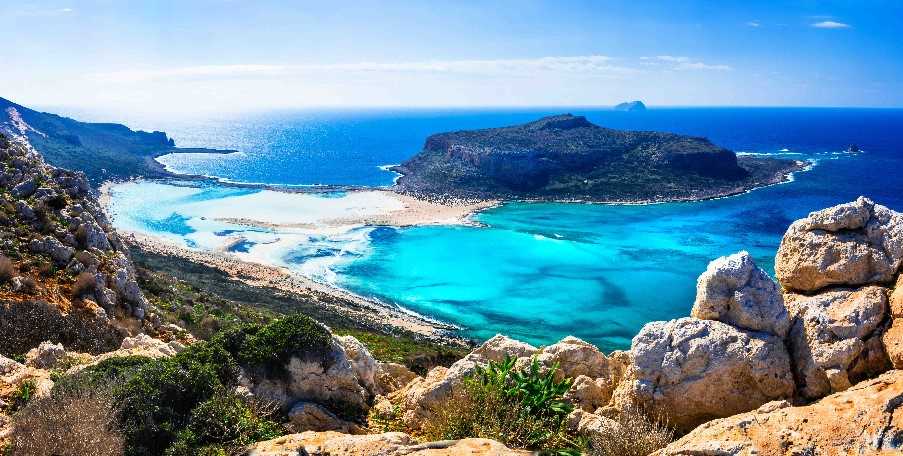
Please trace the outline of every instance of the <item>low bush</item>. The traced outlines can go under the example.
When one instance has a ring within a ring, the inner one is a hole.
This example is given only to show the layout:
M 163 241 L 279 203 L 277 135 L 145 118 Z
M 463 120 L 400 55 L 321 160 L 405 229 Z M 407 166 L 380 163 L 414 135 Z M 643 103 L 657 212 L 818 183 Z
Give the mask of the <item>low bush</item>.
M 242 365 L 259 369 L 269 374 L 285 374 L 285 366 L 292 357 L 319 360 L 328 364 L 332 345 L 331 335 L 327 328 L 310 318 L 302 315 L 293 315 L 282 318 L 262 327 L 256 326 L 246 327 L 227 333 L 228 343 L 237 352 L 239 361 Z
M 424 431 L 424 437 L 431 440 L 451 440 L 473 437 L 488 438 L 497 440 L 511 447 L 546 452 L 577 452 L 581 445 L 576 436 L 570 434 L 566 428 L 566 418 L 574 407 L 564 399 L 564 394 L 571 387 L 571 379 L 555 380 L 557 365 L 544 371 L 535 359 L 525 370 L 515 370 L 515 359 L 507 357 L 502 363 L 491 362 L 466 379 L 463 386 L 439 411 L 436 417 L 428 423 Z
M 107 389 L 82 385 L 70 384 L 65 387 L 54 388 L 48 397 L 33 400 L 25 408 L 14 415 L 10 453 L 19 456 L 117 456 L 123 454 L 125 440 L 117 428 L 117 412 L 114 402 Z
M 267 325 L 248 325 L 228 331 L 205 342 L 198 342 L 171 358 L 155 359 L 140 357 L 112 358 L 85 370 L 77 376 L 92 384 L 114 384 L 111 393 L 119 412 L 119 424 L 125 443 L 125 454 L 131 456 L 167 455 L 172 456 L 203 454 L 230 454 L 237 448 L 254 441 L 270 439 L 282 434 L 280 427 L 268 418 L 270 414 L 230 392 L 237 384 L 239 365 L 249 368 L 279 371 L 291 356 L 309 357 L 318 356 L 325 357 L 331 345 L 329 331 L 308 317 L 296 316 L 281 319 Z
M 268 419 L 264 414 L 257 410 L 245 399 L 235 394 L 222 392 L 217 394 L 193 410 L 188 424 L 171 448 L 166 452 L 166 456 L 188 456 L 196 454 L 199 448 L 208 451 L 219 449 L 231 454 L 252 443 L 275 438 L 282 434 L 282 429 L 279 424 Z
M 635 405 L 629 405 L 622 410 L 615 420 L 619 425 L 606 428 L 606 432 L 595 436 L 591 439 L 589 453 L 593 456 L 643 456 L 648 455 L 666 446 L 674 439 L 675 431 L 659 413 L 650 413 Z
M 25 407 L 32 399 L 36 391 L 36 384 L 33 380 L 29 379 L 21 382 L 10 398 L 11 400 L 9 406 L 10 411 L 15 412 Z

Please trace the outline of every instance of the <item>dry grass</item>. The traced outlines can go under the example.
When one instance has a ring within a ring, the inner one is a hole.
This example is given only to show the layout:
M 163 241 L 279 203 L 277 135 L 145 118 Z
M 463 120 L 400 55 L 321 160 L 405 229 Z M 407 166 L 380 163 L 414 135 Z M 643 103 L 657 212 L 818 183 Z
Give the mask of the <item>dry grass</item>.
M 16 269 L 14 263 L 9 258 L 4 255 L 0 255 L 0 283 L 5 283 L 12 279 L 16 273 Z
M 93 294 L 96 288 L 96 279 L 93 274 L 86 272 L 82 272 L 77 277 L 71 288 L 71 297 L 74 299 L 80 298 L 88 294 Z
M 663 416 L 657 413 L 649 413 L 636 405 L 631 405 L 623 409 L 615 419 L 619 426 L 608 427 L 604 433 L 593 436 L 590 442 L 589 454 L 593 456 L 645 456 L 663 448 L 674 440 L 674 430 Z
M 33 400 L 22 410 L 13 417 L 13 426 L 11 450 L 12 454 L 19 456 L 118 456 L 124 453 L 124 439 L 117 429 L 117 411 L 110 396 L 106 391 L 73 385 L 54 389 L 49 397 Z

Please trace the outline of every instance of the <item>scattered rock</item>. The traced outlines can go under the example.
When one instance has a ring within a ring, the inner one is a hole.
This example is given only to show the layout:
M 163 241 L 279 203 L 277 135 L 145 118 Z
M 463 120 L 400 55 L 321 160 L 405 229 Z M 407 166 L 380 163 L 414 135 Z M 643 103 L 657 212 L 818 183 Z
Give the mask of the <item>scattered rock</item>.
M 890 371 L 875 379 L 860 383 L 846 391 L 828 396 L 811 405 L 800 407 L 790 407 L 784 402 L 772 407 L 771 402 L 759 410 L 709 422 L 702 425 L 656 454 L 660 456 L 718 455 L 733 456 L 745 455 L 770 456 L 801 455 L 856 455 L 901 454 L 903 447 L 903 371 Z
M 49 341 L 45 341 L 35 348 L 29 351 L 26 355 L 26 366 L 42 369 L 51 369 L 57 366 L 66 356 L 66 351 L 62 344 L 55 344 Z
M 806 218 L 794 222 L 785 233 L 777 253 L 775 271 L 782 286 L 788 290 L 802 292 L 813 292 L 831 285 L 857 286 L 867 284 L 892 282 L 903 261 L 903 215 L 875 203 L 863 196 L 855 201 L 812 213 Z
M 631 351 L 633 362 L 616 390 L 613 401 L 617 406 L 624 408 L 634 401 L 667 413 L 672 424 L 685 431 L 711 419 L 752 410 L 769 401 L 792 397 L 794 385 L 789 356 L 781 339 L 771 334 L 741 330 L 717 321 L 684 318 L 665 322 L 648 323 L 633 340 Z
M 764 331 L 784 338 L 790 326 L 790 321 L 779 287 L 764 270 L 758 268 L 746 250 L 736 254 L 716 259 L 709 264 L 707 270 L 698 278 L 696 299 L 690 315 L 700 319 L 720 321 L 739 328 L 757 331 Z

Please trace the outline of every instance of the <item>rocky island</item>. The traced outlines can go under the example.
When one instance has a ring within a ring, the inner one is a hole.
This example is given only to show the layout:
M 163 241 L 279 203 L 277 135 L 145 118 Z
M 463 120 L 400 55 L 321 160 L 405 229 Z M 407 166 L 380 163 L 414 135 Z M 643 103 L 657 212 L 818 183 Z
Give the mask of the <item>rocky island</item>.
M 526 124 L 507 127 L 435 134 L 427 138 L 422 152 L 391 170 L 402 174 L 395 185 L 398 191 L 430 199 L 450 197 L 457 199 L 522 199 L 605 202 L 638 202 L 696 200 L 738 194 L 757 187 L 783 182 L 795 171 L 803 169 L 804 162 L 738 155 L 703 138 L 661 132 L 616 130 L 593 125 L 585 117 L 565 114 L 543 118 Z
M 635 101 L 625 102 L 614 106 L 614 110 L 621 111 L 646 111 L 646 106 L 642 101 L 636 100 Z

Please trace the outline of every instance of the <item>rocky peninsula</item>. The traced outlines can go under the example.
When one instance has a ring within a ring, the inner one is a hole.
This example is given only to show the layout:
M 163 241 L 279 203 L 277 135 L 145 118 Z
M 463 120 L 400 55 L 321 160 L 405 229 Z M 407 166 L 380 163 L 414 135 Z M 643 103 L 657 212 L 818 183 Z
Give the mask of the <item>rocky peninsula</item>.
M 606 202 L 653 202 L 708 199 L 741 193 L 754 188 L 786 181 L 793 172 L 804 169 L 805 163 L 797 161 L 737 155 L 702 138 L 670 133 L 614 130 L 592 124 L 585 117 L 565 114 L 540 119 L 526 124 L 507 127 L 436 134 L 427 139 L 421 152 L 392 170 L 401 174 L 395 188 L 401 192 L 428 199 L 514 199 Z

